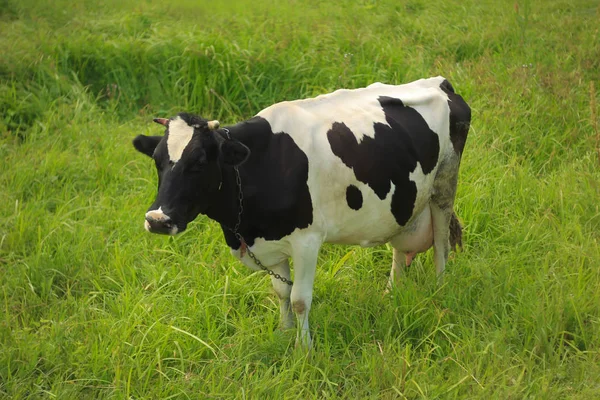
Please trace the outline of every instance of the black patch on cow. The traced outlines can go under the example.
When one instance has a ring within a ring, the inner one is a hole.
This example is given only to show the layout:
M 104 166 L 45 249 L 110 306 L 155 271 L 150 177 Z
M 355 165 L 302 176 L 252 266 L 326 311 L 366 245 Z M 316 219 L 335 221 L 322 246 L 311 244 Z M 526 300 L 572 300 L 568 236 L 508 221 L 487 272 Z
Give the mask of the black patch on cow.
M 347 203 L 350 208 L 354 210 L 358 210 L 362 207 L 363 201 L 362 193 L 360 191 L 357 187 L 353 185 L 349 185 L 346 190 L 346 197 Z
M 450 109 L 450 119 L 449 123 L 450 137 L 454 149 L 457 155 L 460 157 L 465 145 L 471 121 L 471 112 L 470 108 L 460 95 L 456 94 L 452 86 L 449 81 L 445 80 L 440 84 L 440 88 L 448 95 L 448 102 Z
M 186 122 L 186 124 L 197 129 L 198 129 L 202 128 L 207 129 L 208 124 L 208 120 L 200 116 L 189 113 L 188 113 L 183 112 L 178 114 L 178 115 L 182 120 Z
M 272 133 L 270 124 L 263 118 L 255 117 L 249 120 L 228 128 L 232 137 L 240 141 L 250 149 L 250 156 L 239 168 L 243 190 L 243 207 L 242 222 L 239 230 L 250 247 L 258 236 L 267 240 L 278 240 L 290 234 L 296 229 L 307 228 L 313 221 L 313 210 L 311 197 L 308 186 L 308 159 L 305 153 L 300 149 L 289 135 L 283 132 Z M 241 245 L 221 218 L 213 218 L 222 223 L 226 240 L 229 246 L 236 249 Z M 222 207 L 227 207 L 230 223 L 234 223 L 237 216 L 237 204 L 227 206 L 223 203 Z M 233 168 L 225 167 L 224 174 L 234 181 Z M 237 186 L 232 196 L 237 200 Z M 231 182 L 230 187 L 235 183 Z
M 327 133 L 328 139 L 333 152 L 347 166 L 353 169 L 356 179 L 368 185 L 382 201 L 389 193 L 392 182 L 396 188 L 392 197 L 391 211 L 399 225 L 405 225 L 412 215 L 417 193 L 416 184 L 409 179 L 409 174 L 414 171 L 418 161 L 426 175 L 436 167 L 439 155 L 439 140 L 437 134 L 431 130 L 425 120 L 415 109 L 405 106 L 400 99 L 383 96 L 378 99 L 384 111 L 388 125 L 381 123 L 374 123 L 375 138 L 364 136 L 359 144 L 352 131 L 343 123 L 335 122 Z

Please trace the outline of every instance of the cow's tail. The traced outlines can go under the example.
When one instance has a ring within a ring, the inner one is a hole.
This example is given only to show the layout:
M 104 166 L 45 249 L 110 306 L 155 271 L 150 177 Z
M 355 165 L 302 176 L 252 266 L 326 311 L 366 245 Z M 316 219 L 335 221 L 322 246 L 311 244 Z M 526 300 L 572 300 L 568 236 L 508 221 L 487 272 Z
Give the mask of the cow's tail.
M 458 248 L 462 249 L 462 227 L 455 213 L 453 211 L 451 218 L 449 227 L 450 233 L 450 243 L 451 247 L 455 252 Z

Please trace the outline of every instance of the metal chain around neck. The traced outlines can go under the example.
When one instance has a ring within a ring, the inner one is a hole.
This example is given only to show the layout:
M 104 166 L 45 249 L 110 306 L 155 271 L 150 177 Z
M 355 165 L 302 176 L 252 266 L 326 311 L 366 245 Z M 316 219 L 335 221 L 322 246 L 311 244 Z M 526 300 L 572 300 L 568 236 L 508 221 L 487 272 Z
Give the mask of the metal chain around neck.
M 236 183 L 238 194 L 238 215 L 236 224 L 233 228 L 225 227 L 233 233 L 235 237 L 240 243 L 240 250 L 244 247 L 249 256 L 254 262 L 258 266 L 269 275 L 279 280 L 288 285 L 292 286 L 294 282 L 276 273 L 264 266 L 252 251 L 248 247 L 243 237 L 239 232 L 239 230 L 241 223 L 243 211 L 243 194 L 240 175 L 238 165 L 233 167 L 236 177 Z M 223 129 L 229 140 L 231 138 L 228 129 Z

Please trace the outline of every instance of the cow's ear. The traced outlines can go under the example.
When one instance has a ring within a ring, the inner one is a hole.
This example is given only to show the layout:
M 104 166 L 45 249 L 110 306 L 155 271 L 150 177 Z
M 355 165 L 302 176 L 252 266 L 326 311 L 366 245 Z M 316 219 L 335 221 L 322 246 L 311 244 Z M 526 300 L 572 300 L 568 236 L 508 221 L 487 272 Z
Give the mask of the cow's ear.
M 221 144 L 220 148 L 221 158 L 226 165 L 237 166 L 243 163 L 247 160 L 250 155 L 250 149 L 242 143 L 236 140 L 232 139 L 227 139 Z
M 138 135 L 133 141 L 133 145 L 135 149 L 142 153 L 148 155 L 146 156 L 152 157 L 156 147 L 163 137 L 164 136 L 152 136 Z

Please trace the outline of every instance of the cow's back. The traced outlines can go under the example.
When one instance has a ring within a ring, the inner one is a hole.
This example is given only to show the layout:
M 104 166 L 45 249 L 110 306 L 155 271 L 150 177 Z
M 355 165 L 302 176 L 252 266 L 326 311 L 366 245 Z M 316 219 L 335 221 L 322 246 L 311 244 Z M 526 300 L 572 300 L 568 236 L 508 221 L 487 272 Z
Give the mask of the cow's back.
M 313 205 L 313 223 L 308 229 L 321 232 L 327 242 L 369 245 L 384 243 L 410 225 L 427 205 L 432 193 L 433 183 L 440 161 L 452 148 L 449 131 L 450 111 L 447 92 L 442 88 L 445 78 L 437 77 L 396 86 L 377 83 L 362 89 L 342 90 L 310 99 L 279 103 L 260 112 L 258 116 L 267 120 L 275 134 L 282 132 L 288 134 L 306 155 L 309 163 L 308 185 Z

